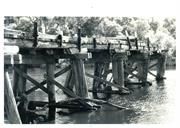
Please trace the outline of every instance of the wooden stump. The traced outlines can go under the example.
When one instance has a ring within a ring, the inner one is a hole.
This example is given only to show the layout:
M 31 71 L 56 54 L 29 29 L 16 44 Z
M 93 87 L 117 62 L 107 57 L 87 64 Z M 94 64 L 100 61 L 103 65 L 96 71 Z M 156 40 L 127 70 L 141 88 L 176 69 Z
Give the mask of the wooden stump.
M 9 122 L 13 124 L 20 124 L 22 123 L 20 118 L 16 103 L 12 88 L 8 72 L 5 69 L 4 76 L 4 106 L 5 112 L 7 116 Z
M 47 77 L 47 87 L 49 92 L 52 92 L 48 94 L 48 97 L 49 103 L 56 103 L 55 94 L 55 88 L 54 84 L 50 81 L 48 79 Z M 46 64 L 46 68 L 47 76 L 51 78 L 52 79 L 54 79 L 54 66 L 56 65 L 52 64 Z M 50 106 L 49 108 L 48 119 L 50 121 L 55 120 L 56 108 L 54 106 Z
M 73 60 L 72 58 L 72 70 L 74 75 L 74 79 L 75 85 L 76 95 L 77 95 L 84 98 L 88 97 L 88 91 L 86 83 L 85 74 L 85 70 L 83 60 L 78 58 L 74 58 Z

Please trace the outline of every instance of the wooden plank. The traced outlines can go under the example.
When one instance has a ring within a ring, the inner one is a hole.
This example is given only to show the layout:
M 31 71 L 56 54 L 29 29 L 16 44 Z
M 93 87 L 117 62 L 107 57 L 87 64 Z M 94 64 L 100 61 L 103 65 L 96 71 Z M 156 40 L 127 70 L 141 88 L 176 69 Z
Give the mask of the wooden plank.
M 54 77 L 56 78 L 57 77 L 65 73 L 71 69 L 71 65 L 70 65 L 66 67 L 59 71 L 60 72 L 55 73 Z
M 70 90 L 66 88 L 61 84 L 59 83 L 47 76 L 49 81 L 50 81 L 55 84 L 58 88 L 62 89 L 66 94 L 73 98 L 79 98 L 79 96 L 78 96 L 75 94 L 73 94 L 75 93 Z
M 5 69 L 4 76 L 4 103 L 5 113 L 7 116 L 9 122 L 13 124 L 20 124 L 22 123 L 20 118 L 16 103 L 12 88 L 11 83 L 8 72 Z
M 156 64 L 152 64 L 150 67 L 149 65 L 149 69 L 154 68 L 152 67 L 157 66 L 158 63 L 154 63 Z
M 73 84 L 74 80 L 75 82 L 72 70 L 70 70 L 67 75 L 66 78 L 66 80 L 64 86 L 65 87 L 72 91 L 73 91 L 74 83 Z
M 54 74 L 54 76 L 55 78 L 63 74 L 71 69 L 71 66 L 70 65 L 64 68 L 58 72 Z M 31 88 L 25 92 L 26 94 L 27 95 L 28 95 L 39 88 L 38 86 L 35 86 Z M 45 80 L 40 83 L 42 86 L 46 84 L 46 80 Z
M 47 88 L 46 88 L 39 83 L 28 75 L 20 71 L 18 68 L 14 67 L 12 68 L 21 76 L 22 76 L 31 82 L 36 86 L 48 94 L 48 93 L 52 93 L 48 91 Z
M 13 56 L 13 60 L 14 64 L 41 64 L 52 63 L 52 61 L 54 61 L 56 59 L 72 59 L 76 58 L 83 59 L 87 58 L 90 56 L 86 53 L 77 53 L 73 54 L 67 54 L 51 55 L 22 55 L 22 57 L 20 58 L 18 57 L 21 57 L 19 55 L 15 55 Z M 4 55 L 4 63 L 7 64 L 12 64 L 11 61 L 11 55 Z M 16 58 L 18 58 L 20 59 L 14 60 Z
M 158 76 L 156 75 L 150 71 L 147 72 L 156 78 Z
M 109 85 L 117 88 L 120 89 L 127 91 L 129 91 L 129 89 L 125 87 L 122 87 L 116 84 L 110 82 L 102 79 L 96 76 L 92 75 L 88 73 L 86 73 L 86 76 L 90 77 L 97 80 L 98 81 L 105 83 Z

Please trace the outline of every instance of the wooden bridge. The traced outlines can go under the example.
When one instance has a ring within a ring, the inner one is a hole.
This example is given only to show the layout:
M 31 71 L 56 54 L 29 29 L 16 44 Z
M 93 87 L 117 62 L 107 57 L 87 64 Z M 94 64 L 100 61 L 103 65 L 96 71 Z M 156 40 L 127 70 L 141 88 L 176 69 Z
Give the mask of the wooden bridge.
M 110 97 L 110 94 L 117 94 L 122 95 L 131 93 L 132 86 L 136 85 L 137 87 L 151 85 L 147 78 L 148 74 L 154 76 L 156 80 L 163 80 L 164 78 L 166 58 L 166 53 L 158 50 L 154 47 L 150 47 L 149 39 L 144 45 L 139 45 L 137 38 L 131 38 L 127 35 L 123 38 L 107 38 L 109 41 L 105 44 L 99 43 L 97 38 L 91 38 L 92 41 L 87 43 L 82 43 L 81 32 L 79 28 L 77 40 L 68 43 L 63 41 L 63 36 L 59 35 L 52 39 L 38 39 L 37 24 L 35 22 L 34 27 L 33 38 L 19 37 L 18 36 L 14 37 L 5 35 L 5 46 L 15 48 L 18 50 L 14 53 L 10 51 L 4 54 L 4 75 L 5 83 L 4 81 L 5 101 L 5 113 L 10 124 L 11 123 L 28 123 L 30 122 L 27 114 L 32 114 L 36 109 L 36 107 L 42 107 L 47 106 L 49 109 L 48 116 L 48 120 L 51 121 L 55 119 L 56 108 L 65 108 L 77 110 L 93 110 L 99 108 L 98 106 L 89 104 L 88 102 L 105 103 L 121 109 L 124 108 L 105 101 L 103 100 Z M 28 65 L 35 65 L 33 64 L 41 65 L 46 63 L 46 80 L 42 81 L 38 81 L 32 78 L 27 72 Z M 48 95 L 48 102 L 36 101 L 28 101 L 28 95 L 38 89 L 40 89 Z M 64 93 L 70 97 L 70 102 L 56 102 L 55 86 L 63 90 Z M 59 59 L 69 59 L 70 64 L 59 71 L 55 72 L 55 65 Z M 54 79 L 66 72 L 68 72 L 66 78 L 64 85 Z M 94 74 L 87 73 L 84 64 L 94 64 Z M 88 86 L 86 82 L 86 77 L 93 78 L 93 82 L 92 89 L 88 90 Z M 11 85 L 8 69 L 13 69 L 13 85 Z M 34 87 L 27 90 L 26 85 L 26 80 L 27 80 L 34 84 Z M 39 42 L 52 43 L 52 45 L 38 46 Z M 90 99 L 88 92 L 92 92 L 94 99 L 104 99 L 102 100 L 98 100 Z M 151 72 L 152 67 L 156 67 L 157 74 Z M 110 40 L 114 40 L 118 43 L 111 43 Z M 8 46 L 6 45 L 15 45 L 17 46 Z M 87 51 L 83 52 L 86 47 Z M 103 96 L 99 94 L 104 94 Z M 43 85 L 47 84 L 47 86 Z

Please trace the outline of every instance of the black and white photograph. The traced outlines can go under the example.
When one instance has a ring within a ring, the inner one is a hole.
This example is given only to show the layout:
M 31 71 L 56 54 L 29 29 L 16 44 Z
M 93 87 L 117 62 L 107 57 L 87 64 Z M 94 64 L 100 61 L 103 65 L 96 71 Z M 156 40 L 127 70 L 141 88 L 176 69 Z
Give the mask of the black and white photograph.
M 3 125 L 16 124 L 52 124 L 90 124 L 168 124 L 175 123 L 177 111 L 176 76 L 176 46 L 177 40 L 176 27 L 177 19 L 175 15 L 159 16 L 154 15 L 146 16 L 132 15 L 134 16 L 124 15 L 105 15 L 101 16 L 91 15 L 76 15 L 74 16 L 64 15 L 56 13 L 53 15 L 40 15 L 36 16 L 30 15 L 3 15 L 2 19 L 3 27 L 3 40 L 2 44 L 3 50 L 3 71 L 1 71 L 3 81 L 4 81 L 2 94 L 3 98 L 3 115 Z

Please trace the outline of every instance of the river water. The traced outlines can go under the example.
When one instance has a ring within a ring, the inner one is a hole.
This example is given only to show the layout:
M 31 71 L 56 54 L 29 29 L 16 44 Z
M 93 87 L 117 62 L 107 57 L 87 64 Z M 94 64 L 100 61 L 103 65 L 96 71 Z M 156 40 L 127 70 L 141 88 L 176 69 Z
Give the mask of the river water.
M 140 89 L 136 89 L 132 94 L 123 96 L 115 95 L 113 95 L 111 99 L 109 101 L 122 106 L 130 108 L 129 110 L 104 110 L 89 112 L 84 112 L 73 114 L 70 116 L 59 116 L 58 114 L 56 121 L 58 123 L 62 123 L 93 124 L 111 124 L 142 123 L 149 123 L 154 124 L 165 123 L 173 123 L 175 119 L 175 97 L 176 75 L 175 70 L 167 70 L 165 75 L 166 79 L 162 82 L 158 83 L 156 81 L 155 82 L 153 77 L 149 76 L 149 80 L 153 82 L 152 86 L 145 87 Z
M 105 109 L 94 111 L 82 112 L 76 113 L 69 115 L 62 115 L 56 114 L 56 118 L 55 123 L 62 124 L 70 123 L 71 124 L 127 124 L 131 123 L 150 124 L 148 123 L 155 124 L 173 123 L 175 119 L 175 115 L 176 111 L 175 106 L 176 106 L 175 102 L 175 98 L 176 94 L 175 95 L 176 83 L 176 71 L 174 70 L 166 70 L 165 76 L 166 78 L 167 79 L 162 82 L 157 83 L 152 76 L 148 75 L 148 80 L 152 82 L 152 86 L 149 86 L 134 90 L 130 95 L 113 95 L 111 99 L 109 99 L 109 102 L 129 108 L 129 110 Z M 36 100 L 47 100 L 47 95 L 39 90 L 38 90 L 30 95 L 31 99 Z M 55 100 L 59 101 L 67 97 L 63 94 L 61 90 L 56 88 L 57 95 Z M 35 69 L 29 72 L 34 75 L 33 77 L 39 80 L 43 79 L 39 77 L 39 74 L 44 74 L 40 71 Z M 56 79 L 59 81 L 63 84 L 65 80 L 66 73 L 63 77 L 63 75 Z M 87 79 L 87 82 L 89 86 L 90 89 L 91 87 L 92 79 Z M 32 86 L 33 85 L 29 82 L 26 83 L 30 86 Z M 88 72 L 92 73 L 93 72 L 89 70 Z

